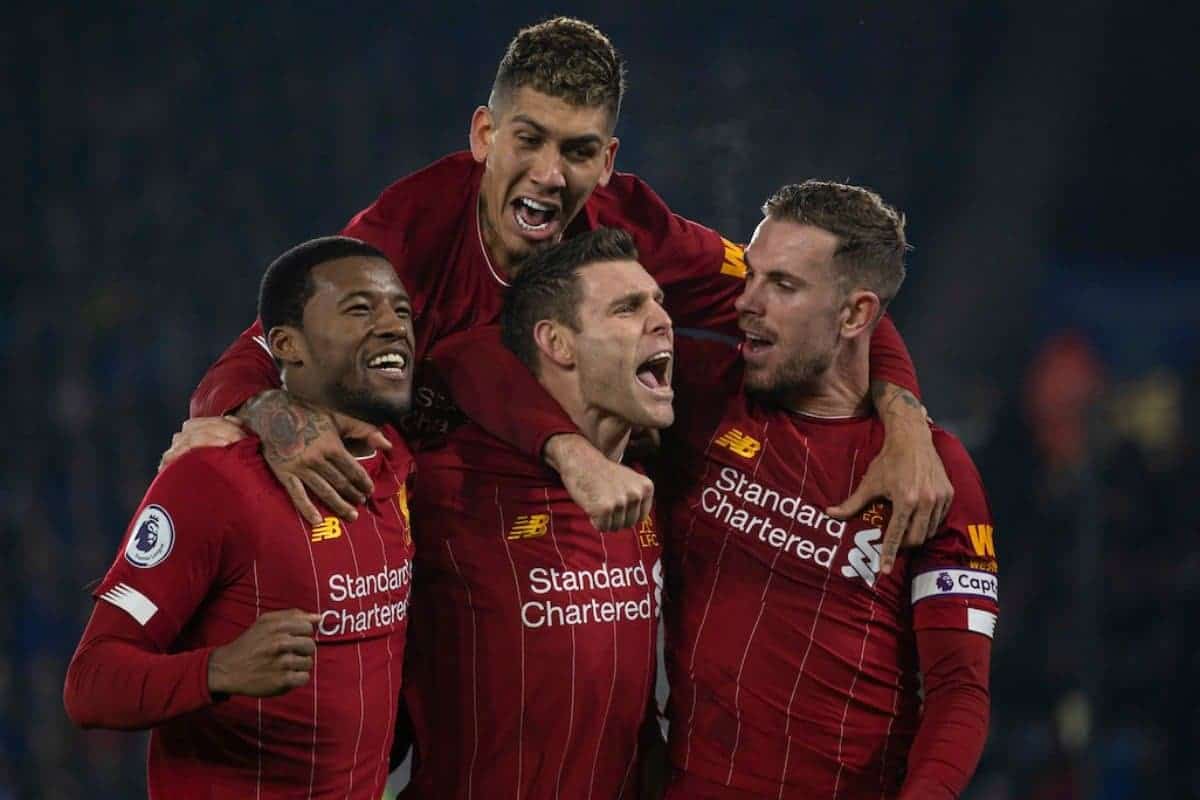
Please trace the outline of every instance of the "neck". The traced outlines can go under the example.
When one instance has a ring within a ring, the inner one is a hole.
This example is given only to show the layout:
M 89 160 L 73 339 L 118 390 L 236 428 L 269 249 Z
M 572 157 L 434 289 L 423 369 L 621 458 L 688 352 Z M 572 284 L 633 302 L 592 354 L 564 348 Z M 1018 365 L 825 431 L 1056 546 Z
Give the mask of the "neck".
M 481 187 L 477 207 L 477 226 L 479 231 L 480 241 L 485 257 L 497 280 L 507 286 L 512 272 L 511 260 L 506 250 L 501 246 L 499 233 L 491 222 L 483 191 Z
M 870 410 L 869 383 L 869 341 L 860 342 L 863 336 L 848 341 L 840 348 L 830 367 L 821 375 L 808 384 L 788 391 L 783 395 L 783 405 L 793 412 L 822 417 L 845 417 L 863 415 Z
M 324 399 L 319 392 L 314 390 L 293 374 L 290 381 L 286 368 L 281 377 L 282 388 L 292 396 L 317 409 L 326 409 L 349 416 L 355 416 L 354 412 L 338 408 L 333 404 Z M 351 455 L 357 458 L 367 457 L 373 454 L 374 450 L 364 440 L 343 438 L 342 441 Z
M 620 462 L 631 435 L 631 425 L 626 421 L 586 401 L 574 373 L 557 370 L 552 367 L 545 367 L 539 381 L 566 412 L 587 440 L 611 461 Z

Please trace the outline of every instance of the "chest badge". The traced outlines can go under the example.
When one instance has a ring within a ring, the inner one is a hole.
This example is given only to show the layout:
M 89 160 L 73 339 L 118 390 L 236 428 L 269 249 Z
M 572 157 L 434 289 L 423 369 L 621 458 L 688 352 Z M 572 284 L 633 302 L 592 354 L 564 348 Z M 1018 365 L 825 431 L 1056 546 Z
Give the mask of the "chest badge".
M 340 538 L 343 534 L 343 527 L 340 519 L 336 517 L 324 517 L 321 522 L 311 528 L 311 541 L 315 543 Z
M 756 456 L 762 447 L 761 442 L 735 428 L 731 428 L 719 437 L 715 443 L 744 458 L 750 459 Z
M 548 532 L 549 514 L 534 514 L 532 515 L 520 515 L 516 516 L 506 538 L 511 541 L 530 539 L 542 537 Z

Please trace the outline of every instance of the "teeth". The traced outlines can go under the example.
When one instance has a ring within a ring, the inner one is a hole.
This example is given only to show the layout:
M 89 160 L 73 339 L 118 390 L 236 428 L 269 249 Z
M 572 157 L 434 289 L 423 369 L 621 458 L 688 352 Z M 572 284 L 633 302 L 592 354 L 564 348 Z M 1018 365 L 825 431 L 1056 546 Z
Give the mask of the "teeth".
M 526 198 L 520 198 L 520 202 L 532 209 L 537 211 L 548 212 L 554 211 L 555 209 L 553 205 L 539 203 L 533 200 Z
M 368 363 L 368 367 L 372 368 L 389 367 L 394 367 L 404 369 L 407 365 L 407 358 L 402 354 L 392 353 L 382 354 L 371 359 Z
M 644 362 L 645 364 L 658 363 L 671 360 L 672 355 L 671 351 L 661 351 L 654 354 Z

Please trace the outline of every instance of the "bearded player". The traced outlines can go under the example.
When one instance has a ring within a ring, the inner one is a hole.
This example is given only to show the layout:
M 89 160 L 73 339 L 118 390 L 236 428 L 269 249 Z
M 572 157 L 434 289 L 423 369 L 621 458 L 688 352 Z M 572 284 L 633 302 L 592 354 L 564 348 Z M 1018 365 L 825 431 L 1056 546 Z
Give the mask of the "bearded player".
M 412 553 L 406 500 L 412 456 L 388 423 L 410 407 L 413 342 L 410 300 L 385 256 L 367 243 L 339 236 L 307 242 L 278 257 L 263 277 L 259 307 L 269 347 L 292 397 L 380 425 L 384 438 L 371 445 L 348 441 L 349 453 L 372 479 L 374 491 L 351 524 L 326 511 L 316 526 L 302 520 L 261 456 L 257 438 L 222 448 L 199 448 L 168 465 L 149 488 L 113 565 L 95 592 L 96 606 L 67 673 L 64 699 L 70 718 L 83 727 L 150 730 L 148 784 L 150 797 L 379 798 L 384 786 L 402 673 Z M 281 459 L 291 458 L 316 431 L 287 404 L 274 404 L 261 447 Z
M 552 472 L 537 459 L 493 438 L 474 423 L 457 428 L 439 447 L 419 452 L 413 512 L 417 541 L 416 574 L 404 694 L 415 737 L 415 769 L 406 797 L 616 798 L 637 796 L 639 740 L 657 731 L 651 709 L 662 580 L 659 535 L 652 516 L 633 526 L 600 535 Z M 502 314 L 503 339 L 594 447 L 616 463 L 622 460 L 634 426 L 658 430 L 672 423 L 673 333 L 660 288 L 640 264 L 630 235 L 603 227 L 532 255 L 510 288 Z
M 500 63 L 487 105 L 476 108 L 470 120 L 469 151 L 451 155 L 395 183 L 347 225 L 345 233 L 372 243 L 386 254 L 409 291 L 420 323 L 419 355 L 446 336 L 497 321 L 503 293 L 530 254 L 542 247 L 602 225 L 630 231 L 644 266 L 665 292 L 665 305 L 676 325 L 736 333 L 733 300 L 741 290 L 744 267 L 740 249 L 707 228 L 677 216 L 638 177 L 613 171 L 619 143 L 614 134 L 624 89 L 624 64 L 608 39 L 590 23 L 558 17 L 518 31 Z M 470 377 L 480 397 L 521 397 L 513 423 L 484 404 L 466 411 L 486 428 L 561 472 L 564 484 L 601 530 L 621 529 L 646 516 L 654 488 L 647 478 L 604 457 L 554 403 L 536 399 L 529 379 L 510 357 Z M 886 318 L 879 323 L 871 352 L 876 402 L 889 432 L 883 454 L 847 509 L 878 493 L 895 498 L 896 512 L 888 532 L 889 549 L 908 531 L 916 542 L 935 528 L 952 496 L 917 399 L 913 366 L 892 323 Z M 215 418 L 234 411 L 252 431 L 264 432 L 269 418 L 259 411 L 283 402 L 315 426 L 323 412 L 278 391 L 279 377 L 255 323 L 215 364 L 192 396 L 192 416 Z M 333 430 L 315 437 L 289 462 L 267 459 L 301 511 L 313 522 L 318 517 L 302 485 L 348 520 L 372 484 L 348 457 Z M 212 419 L 187 423 L 165 460 L 197 444 L 231 441 L 241 435 L 235 424 Z M 438 412 L 449 402 L 432 391 L 419 391 L 409 436 L 444 431 L 448 423 Z
M 681 470 L 662 503 L 670 520 L 667 605 L 670 757 L 674 772 L 668 798 L 891 798 L 935 800 L 958 797 L 973 772 L 987 736 L 989 647 L 998 612 L 996 566 L 990 513 L 978 474 L 959 440 L 935 428 L 932 437 L 956 492 L 945 522 L 921 549 L 901 552 L 890 575 L 881 570 L 880 542 L 890 509 L 881 503 L 844 522 L 821 511 L 851 490 L 883 443 L 883 427 L 868 395 L 869 337 L 904 278 L 904 220 L 873 193 L 853 186 L 813 181 L 785 187 L 769 199 L 746 254 L 748 280 L 736 304 L 743 337 L 740 350 L 715 342 L 679 341 L 676 424 L 667 435 L 666 454 Z

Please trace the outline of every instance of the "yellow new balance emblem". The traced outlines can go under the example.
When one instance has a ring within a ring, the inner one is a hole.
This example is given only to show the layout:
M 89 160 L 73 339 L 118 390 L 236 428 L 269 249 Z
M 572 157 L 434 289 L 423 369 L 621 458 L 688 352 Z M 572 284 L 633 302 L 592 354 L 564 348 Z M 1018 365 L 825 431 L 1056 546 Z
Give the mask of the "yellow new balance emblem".
M 515 518 L 512 526 L 507 536 L 507 540 L 519 540 L 536 538 L 544 536 L 548 531 L 549 514 L 534 514 L 532 515 L 519 515 Z
M 975 553 L 979 556 L 984 557 L 995 558 L 995 552 L 993 534 L 993 525 L 988 525 L 980 524 L 978 525 L 968 525 L 968 531 Z
M 727 431 L 716 440 L 716 444 L 724 447 L 743 458 L 753 458 L 761 448 L 761 443 L 756 439 L 734 428 Z
M 343 532 L 341 521 L 338 517 L 325 517 L 321 522 L 312 527 L 311 542 L 319 542 L 334 539 L 341 537 Z
M 744 257 L 744 248 L 722 237 L 722 241 L 724 248 L 724 255 L 720 273 L 738 278 L 745 279 L 747 270 Z
M 397 506 L 404 523 L 404 528 L 401 535 L 403 543 L 406 547 L 411 543 L 411 535 L 410 531 L 411 525 L 406 486 L 402 485 L 396 495 Z

